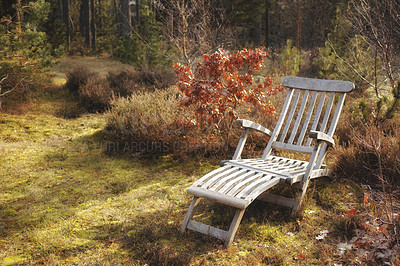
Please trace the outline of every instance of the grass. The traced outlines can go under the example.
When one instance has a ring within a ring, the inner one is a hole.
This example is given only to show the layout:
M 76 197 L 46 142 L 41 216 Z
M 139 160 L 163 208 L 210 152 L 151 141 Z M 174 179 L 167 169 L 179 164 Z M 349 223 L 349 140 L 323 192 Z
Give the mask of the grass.
M 56 87 L 38 97 L 24 114 L 0 114 L 0 194 L 0 264 L 8 265 L 25 264 L 40 264 L 163 265 L 209 265 L 314 264 L 357 263 L 357 257 L 350 252 L 338 256 L 338 244 L 351 239 L 357 220 L 356 215 L 346 215 L 348 210 L 359 204 L 362 193 L 354 184 L 338 180 L 323 179 L 312 182 L 302 215 L 290 217 L 290 210 L 273 205 L 258 203 L 252 204 L 246 212 L 233 245 L 225 250 L 220 241 L 192 232 L 180 237 L 178 233 L 191 198 L 184 192 L 192 182 L 217 166 L 212 160 L 193 158 L 181 161 L 167 155 L 159 158 L 143 158 L 126 154 L 105 153 L 107 146 L 103 131 L 105 120 L 104 115 L 86 115 L 73 119 L 62 119 L 57 114 L 65 102 L 69 102 L 64 91 Z M 205 212 L 196 214 L 197 219 L 220 225 L 227 225 L 233 213 L 232 209 L 205 201 L 199 208 Z M 315 239 L 324 230 L 329 230 L 327 236 L 320 240 Z
M 153 164 L 130 160 L 128 156 L 106 156 L 103 152 L 101 131 L 104 123 L 101 116 L 88 116 L 75 120 L 65 120 L 50 116 L 30 114 L 23 117 L 12 115 L 3 115 L 1 119 L 2 130 L 1 135 L 1 189 L 2 247 L 1 258 L 4 263 L 14 260 L 23 260 L 31 262 L 58 262 L 53 259 L 61 256 L 65 262 L 78 262 L 89 253 L 97 250 L 94 254 L 110 252 L 109 241 L 122 235 L 109 235 L 117 228 L 126 229 L 127 236 L 137 230 L 137 221 L 144 221 L 159 216 L 164 217 L 174 213 L 171 209 L 174 203 L 182 204 L 183 194 L 179 187 L 189 184 L 190 177 L 184 176 L 182 166 L 176 166 L 167 158 Z M 103 259 L 91 258 L 90 254 L 85 260 L 89 262 Z M 114 254 L 122 244 L 112 245 Z M 77 258 L 75 253 L 82 253 Z

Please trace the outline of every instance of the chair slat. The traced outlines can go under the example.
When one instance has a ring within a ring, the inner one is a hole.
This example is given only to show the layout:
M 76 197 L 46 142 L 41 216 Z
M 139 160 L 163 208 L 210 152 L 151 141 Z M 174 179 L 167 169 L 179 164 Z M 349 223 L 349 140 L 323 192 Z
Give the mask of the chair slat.
M 297 104 L 300 94 L 300 90 L 297 90 L 296 93 L 295 97 L 291 106 L 291 111 L 290 109 L 289 115 L 286 121 L 284 129 L 281 135 L 280 142 L 284 142 L 284 138 L 285 139 L 289 128 L 295 111 L 296 109 Z
M 291 159 L 286 159 L 288 160 L 281 160 L 280 163 L 272 163 L 270 162 L 271 161 L 261 160 L 250 162 L 245 162 L 249 165 L 263 169 L 267 169 L 275 171 L 278 170 L 285 168 L 295 167 L 301 163 L 301 161 L 299 161 Z
M 247 171 L 247 172 L 241 175 L 227 183 L 222 187 L 220 189 L 218 192 L 221 193 L 226 194 L 230 191 L 238 184 L 244 181 L 248 181 L 248 179 L 257 174 L 255 171 Z
M 335 97 L 335 93 L 331 93 L 330 96 L 328 104 L 326 109 L 325 112 L 324 118 L 320 128 L 319 131 L 324 132 L 325 132 L 326 126 L 328 122 L 328 120 L 330 116 L 333 105 L 334 97 Z
M 326 96 L 326 91 L 322 92 L 319 102 L 318 109 L 317 107 L 317 112 L 315 114 L 313 123 L 310 130 L 315 130 L 319 121 L 322 111 Z M 310 146 L 312 139 L 310 138 L 309 137 L 306 143 L 306 146 Z
M 228 165 L 219 168 L 213 171 L 212 171 L 205 175 L 194 183 L 193 186 L 201 187 L 199 186 L 201 186 L 211 178 L 220 173 L 228 169 L 232 168 L 232 166 L 228 166 Z
M 273 133 L 264 151 L 262 158 L 265 159 L 270 155 L 273 142 L 276 140 L 283 124 L 285 118 L 288 111 L 288 108 L 293 96 L 294 90 L 295 89 L 290 88 L 289 90 L 282 109 L 277 123 L 273 131 Z
M 258 186 L 250 193 L 245 197 L 245 200 L 251 201 L 258 197 L 258 196 L 272 187 L 276 185 L 280 182 L 279 178 L 272 178 L 272 179 L 259 186 Z
M 269 160 L 256 160 L 258 161 L 247 162 L 246 160 L 246 164 L 247 163 L 250 165 L 258 167 L 273 167 L 280 163 L 284 162 L 281 160 L 273 162 Z
M 282 178 L 286 178 L 290 177 L 290 176 L 286 174 L 273 171 L 269 169 L 264 169 L 260 167 L 257 167 L 249 165 L 244 163 L 238 162 L 229 161 L 225 163 L 233 166 L 237 166 L 238 168 L 242 168 L 255 171 L 263 172 L 267 174 L 271 174 L 282 177 Z
M 308 153 L 312 153 L 313 149 L 313 147 L 308 146 L 301 146 L 289 144 L 284 143 L 280 142 L 274 142 L 272 146 L 280 149 L 296 151 L 301 152 Z
M 280 171 L 284 171 L 283 172 L 292 174 L 292 170 L 293 171 L 300 168 L 302 163 L 300 162 L 292 162 L 289 164 L 285 164 L 278 168 Z
M 330 127 L 327 134 L 330 136 L 333 136 L 335 130 L 340 116 L 345 98 L 346 95 L 343 93 L 341 93 L 338 101 L 334 115 L 332 119 Z M 327 148 L 327 144 L 325 143 L 321 149 L 321 154 L 318 158 L 316 162 L 314 170 L 320 168 L 324 159 L 326 150 Z
M 305 172 L 306 167 L 308 166 L 308 162 L 304 161 L 286 158 L 271 156 L 267 160 L 259 159 L 246 159 L 242 160 L 242 163 L 263 169 L 267 169 L 276 172 L 281 172 L 286 174 L 293 175 Z
M 297 143 L 297 145 L 301 145 L 303 142 L 307 128 L 308 128 L 309 124 L 314 108 L 316 100 L 317 94 L 318 96 L 318 91 L 314 91 L 312 97 L 305 120 L 303 124 L 303 128 L 302 129 L 299 137 Z
M 226 195 L 232 196 L 236 196 L 239 193 L 250 184 L 256 180 L 260 178 L 265 174 L 263 173 L 258 173 L 254 172 L 255 174 L 248 178 L 240 182 L 233 187 Z
M 258 187 L 264 183 L 266 183 L 267 182 L 273 178 L 273 176 L 271 175 L 265 174 L 267 175 L 264 175 L 260 178 L 258 180 L 254 181 L 243 189 L 241 192 L 234 196 L 237 198 L 245 199 L 246 197 Z
M 233 180 L 236 180 L 236 178 L 249 171 L 247 169 L 243 169 L 238 171 L 237 171 L 228 175 L 224 176 L 221 178 L 211 187 L 208 189 L 215 191 L 219 191 L 221 187 L 222 187 L 229 182 Z
M 222 178 L 229 175 L 234 172 L 239 171 L 239 168 L 233 167 L 231 168 L 226 170 L 214 176 L 205 182 L 202 186 L 204 188 L 208 189 L 214 185 L 215 185 L 216 182 Z
M 187 192 L 197 197 L 207 198 L 236 208 L 242 209 L 247 207 L 249 202 L 243 199 L 238 198 L 231 196 L 202 188 L 199 188 L 192 186 L 188 188 Z
M 303 99 L 299 110 L 297 116 L 291 135 L 288 141 L 288 144 L 292 144 L 297 134 L 298 129 L 301 121 L 303 118 L 303 114 L 308 100 L 309 90 L 306 90 L 303 96 Z
M 327 134 L 331 136 L 333 136 L 335 130 L 340 116 L 343 105 L 343 103 L 345 99 L 345 94 L 343 93 L 342 92 L 339 96 L 339 98 L 334 115 L 332 119 L 331 124 L 329 130 Z

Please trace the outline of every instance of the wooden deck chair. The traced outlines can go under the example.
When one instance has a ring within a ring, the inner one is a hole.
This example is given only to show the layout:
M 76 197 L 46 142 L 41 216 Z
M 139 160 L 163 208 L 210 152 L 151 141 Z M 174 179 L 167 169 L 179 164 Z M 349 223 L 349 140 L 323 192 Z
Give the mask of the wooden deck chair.
M 345 98 L 345 94 L 353 90 L 354 86 L 353 82 L 314 79 L 295 77 L 284 77 L 282 84 L 289 90 L 275 128 L 271 131 L 256 123 L 242 119 L 236 120 L 244 129 L 232 160 L 221 162 L 221 167 L 205 175 L 188 188 L 187 192 L 194 196 L 182 225 L 181 234 L 189 229 L 224 240 L 226 247 L 232 242 L 246 208 L 257 198 L 266 201 L 292 208 L 292 213 L 297 211 L 305 194 L 310 179 L 328 175 L 329 171 L 323 163 L 327 148 L 334 145 L 333 135 L 340 115 Z M 228 232 L 193 220 L 193 212 L 202 197 L 207 199 L 231 206 L 237 209 Z M 255 130 L 271 136 L 262 157 L 257 159 L 241 159 L 241 154 L 250 130 Z M 289 198 L 277 195 L 268 194 L 267 190 L 282 182 L 291 185 L 299 190 L 297 198 Z M 304 161 L 280 157 L 271 155 L 274 149 L 282 149 L 309 154 L 309 161 Z

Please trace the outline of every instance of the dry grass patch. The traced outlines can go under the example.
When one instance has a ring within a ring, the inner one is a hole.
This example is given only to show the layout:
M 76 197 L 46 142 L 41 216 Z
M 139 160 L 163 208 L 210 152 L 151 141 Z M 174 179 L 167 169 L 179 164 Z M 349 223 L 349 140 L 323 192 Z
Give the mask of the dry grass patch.
M 103 57 L 87 56 L 83 57 L 75 56 L 66 56 L 61 58 L 55 62 L 55 65 L 51 68 L 57 80 L 66 78 L 65 74 L 69 71 L 68 70 L 73 68 L 77 65 L 81 65 L 99 73 L 100 75 L 105 76 L 109 73 L 117 69 L 123 68 L 129 66 L 111 58 Z

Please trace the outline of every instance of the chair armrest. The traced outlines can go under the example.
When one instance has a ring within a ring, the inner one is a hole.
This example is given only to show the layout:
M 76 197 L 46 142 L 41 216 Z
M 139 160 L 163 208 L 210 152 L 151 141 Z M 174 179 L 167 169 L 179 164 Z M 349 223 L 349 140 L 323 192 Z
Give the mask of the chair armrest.
M 272 132 L 268 129 L 262 126 L 257 123 L 253 122 L 249 120 L 243 119 L 237 119 L 236 122 L 236 124 L 241 126 L 245 128 L 248 128 L 256 130 L 265 134 L 269 136 L 273 135 L 272 134 Z
M 327 134 L 319 131 L 310 131 L 309 137 L 317 140 L 318 141 L 323 141 L 329 145 L 334 146 L 335 146 L 335 143 L 333 138 Z

